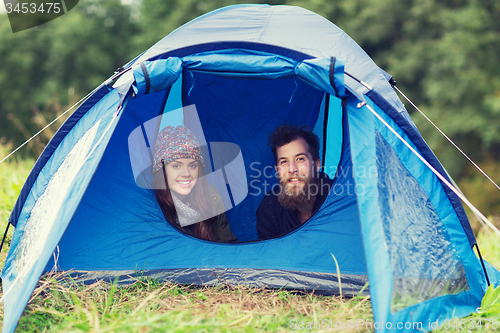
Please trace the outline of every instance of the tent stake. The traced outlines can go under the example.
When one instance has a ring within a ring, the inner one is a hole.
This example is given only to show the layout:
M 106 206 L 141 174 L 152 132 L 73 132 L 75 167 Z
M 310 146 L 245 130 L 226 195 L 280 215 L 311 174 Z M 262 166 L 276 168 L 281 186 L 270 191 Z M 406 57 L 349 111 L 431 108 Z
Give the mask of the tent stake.
M 482 266 L 483 270 L 485 274 L 488 285 L 489 287 L 490 285 L 490 283 L 488 275 L 486 271 L 486 269 L 478 246 L 476 242 L 475 246 L 479 256 Z
M 2 241 L 0 247 L 0 253 L 3 248 L 3 245 L 8 231 L 10 224 L 8 221 L 7 225 Z

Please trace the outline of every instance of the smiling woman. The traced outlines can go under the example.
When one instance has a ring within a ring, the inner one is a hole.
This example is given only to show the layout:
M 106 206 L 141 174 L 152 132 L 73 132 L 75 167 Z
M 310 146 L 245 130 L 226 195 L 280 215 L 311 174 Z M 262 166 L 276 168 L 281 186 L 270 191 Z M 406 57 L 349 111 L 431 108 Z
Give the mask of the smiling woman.
M 222 200 L 214 185 L 206 180 L 204 169 L 205 165 L 199 142 L 190 130 L 182 126 L 173 127 L 168 126 L 158 133 L 155 150 L 153 170 L 154 176 L 155 192 L 158 203 L 166 219 L 177 228 L 187 234 L 202 239 L 219 242 L 236 242 L 237 238 L 231 231 Z

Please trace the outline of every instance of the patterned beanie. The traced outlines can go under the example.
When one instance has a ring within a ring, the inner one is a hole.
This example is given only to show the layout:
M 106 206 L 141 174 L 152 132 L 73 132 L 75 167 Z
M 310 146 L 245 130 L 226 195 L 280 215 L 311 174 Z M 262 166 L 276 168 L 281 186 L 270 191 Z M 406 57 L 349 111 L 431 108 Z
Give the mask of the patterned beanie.
M 205 166 L 199 142 L 194 135 L 188 128 L 181 126 L 174 127 L 172 126 L 167 126 L 159 132 L 156 142 L 153 169 L 154 174 L 162 168 L 162 160 L 165 165 L 177 159 L 186 158 L 190 158 L 199 161 L 204 169 Z

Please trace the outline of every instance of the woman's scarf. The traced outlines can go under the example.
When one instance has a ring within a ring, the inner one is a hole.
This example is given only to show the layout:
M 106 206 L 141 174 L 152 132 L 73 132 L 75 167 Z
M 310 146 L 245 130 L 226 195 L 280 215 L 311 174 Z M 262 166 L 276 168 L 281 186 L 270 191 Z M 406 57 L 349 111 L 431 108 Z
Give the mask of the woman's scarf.
M 197 223 L 201 221 L 201 213 L 185 204 L 172 193 L 172 197 L 176 210 L 178 218 L 177 225 L 178 223 L 181 227 L 185 227 Z

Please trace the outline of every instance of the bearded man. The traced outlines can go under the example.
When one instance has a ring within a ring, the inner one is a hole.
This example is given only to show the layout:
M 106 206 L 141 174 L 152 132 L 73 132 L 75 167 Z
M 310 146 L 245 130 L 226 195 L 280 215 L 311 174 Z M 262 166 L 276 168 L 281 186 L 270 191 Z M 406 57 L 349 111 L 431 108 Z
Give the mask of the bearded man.
M 257 210 L 257 231 L 259 239 L 275 238 L 286 234 L 298 228 L 313 216 L 320 207 L 329 193 L 332 181 L 327 175 L 320 171 L 321 167 L 321 160 L 319 156 L 319 137 L 307 128 L 290 125 L 281 125 L 270 135 L 269 140 L 275 159 L 275 168 L 280 182 L 270 192 L 265 195 Z

